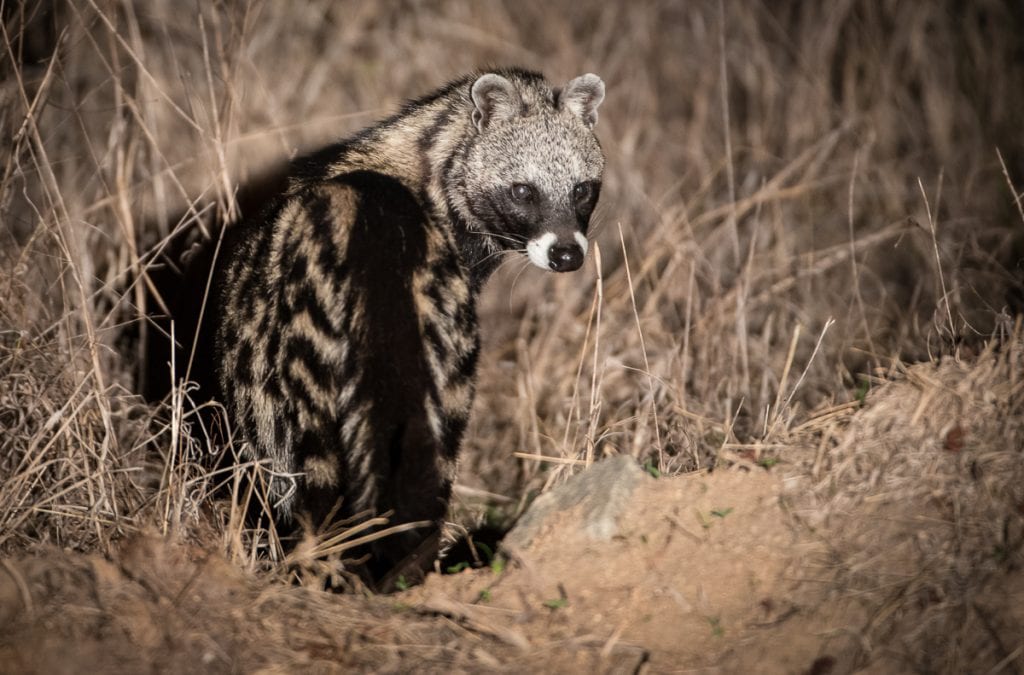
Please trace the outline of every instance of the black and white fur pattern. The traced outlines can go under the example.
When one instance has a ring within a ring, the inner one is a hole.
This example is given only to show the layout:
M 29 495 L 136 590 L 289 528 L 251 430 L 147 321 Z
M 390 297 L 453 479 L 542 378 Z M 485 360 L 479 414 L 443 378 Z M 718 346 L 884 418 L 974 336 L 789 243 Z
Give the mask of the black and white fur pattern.
M 459 445 L 470 412 L 479 344 L 475 304 L 477 294 L 504 254 L 520 251 L 537 267 L 561 272 L 579 269 L 587 249 L 587 228 L 600 191 L 604 159 L 593 129 L 605 90 L 601 79 L 588 73 L 554 89 L 540 75 L 516 68 L 469 75 L 407 105 L 397 114 L 351 138 L 295 162 L 288 189 L 261 216 L 228 230 L 216 278 L 218 294 L 213 312 L 218 386 L 235 427 L 242 432 L 249 456 L 268 462 L 274 476 L 270 491 L 279 520 L 288 523 L 296 512 L 308 512 L 317 525 L 332 512 L 341 518 L 364 511 L 390 515 L 391 523 L 427 520 L 439 528 L 447 511 Z M 430 533 L 418 530 L 379 541 L 372 549 L 377 570 L 387 570 L 418 546 Z

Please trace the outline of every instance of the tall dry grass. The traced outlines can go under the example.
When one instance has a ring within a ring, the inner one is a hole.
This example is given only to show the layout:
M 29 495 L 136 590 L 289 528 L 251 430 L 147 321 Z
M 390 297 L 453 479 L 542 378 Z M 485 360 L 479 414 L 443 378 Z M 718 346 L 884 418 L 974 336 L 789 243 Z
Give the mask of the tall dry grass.
M 0 163 L 0 551 L 51 541 L 67 547 L 102 548 L 126 530 L 146 528 L 221 536 L 227 548 L 243 555 L 237 506 L 209 498 L 220 477 L 205 469 L 210 448 L 186 386 L 159 406 L 135 397 L 142 338 L 167 339 L 145 316 L 163 311 L 147 273 L 171 238 L 238 215 L 237 189 L 295 154 L 368 125 L 402 101 L 483 64 L 520 63 L 563 81 L 586 70 L 600 73 L 609 87 L 598 130 L 609 159 L 591 259 L 577 275 L 548 276 L 511 266 L 490 283 L 481 304 L 485 343 L 477 403 L 464 449 L 459 507 L 478 514 L 481 502 L 515 503 L 607 452 L 628 452 L 664 472 L 690 471 L 726 462 L 784 462 L 787 433 L 811 411 L 854 401 L 897 363 L 951 354 L 968 359 L 981 343 L 1004 336 L 1022 305 L 1022 235 L 1024 12 L 1015 2 L 981 2 L 690 3 L 408 2 L 207 3 L 19 0 L 3 3 Z

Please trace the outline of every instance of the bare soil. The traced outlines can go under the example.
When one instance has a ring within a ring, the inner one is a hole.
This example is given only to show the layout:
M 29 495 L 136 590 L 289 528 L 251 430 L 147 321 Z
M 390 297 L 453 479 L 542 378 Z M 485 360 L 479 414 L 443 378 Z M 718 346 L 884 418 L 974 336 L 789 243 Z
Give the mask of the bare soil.
M 813 634 L 786 640 L 784 648 L 770 638 L 790 633 L 794 621 L 806 621 L 793 597 L 801 553 L 796 532 L 780 503 L 780 481 L 769 473 L 724 472 L 647 481 L 636 493 L 620 535 L 607 542 L 589 541 L 577 533 L 573 513 L 566 514 L 500 572 L 488 568 L 451 575 L 430 575 L 424 585 L 391 596 L 371 598 L 326 593 L 282 585 L 262 585 L 218 555 L 144 535 L 125 544 L 113 558 L 58 553 L 6 562 L 0 584 L 4 622 L 19 627 L 1 642 L 0 661 L 5 672 L 249 671 L 262 668 L 288 670 L 315 666 L 390 671 L 494 668 L 544 672 L 637 670 L 644 663 L 656 672 L 765 662 L 791 672 L 808 668 L 829 642 Z

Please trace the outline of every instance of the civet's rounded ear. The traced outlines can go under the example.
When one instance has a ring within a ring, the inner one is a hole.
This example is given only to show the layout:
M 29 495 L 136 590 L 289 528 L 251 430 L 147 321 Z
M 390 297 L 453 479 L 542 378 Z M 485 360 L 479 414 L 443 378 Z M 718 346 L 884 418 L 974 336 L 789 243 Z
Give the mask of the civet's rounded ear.
M 471 90 L 471 95 L 474 105 L 472 120 L 478 131 L 482 131 L 489 125 L 498 120 L 509 119 L 518 114 L 522 107 L 522 100 L 513 83 L 504 77 L 493 73 L 481 75 L 473 84 Z
M 596 124 L 598 118 L 597 109 L 604 99 L 605 93 L 605 87 L 601 78 L 589 72 L 568 82 L 563 89 L 559 98 L 559 105 L 564 109 L 571 111 L 582 119 L 587 126 L 592 127 Z

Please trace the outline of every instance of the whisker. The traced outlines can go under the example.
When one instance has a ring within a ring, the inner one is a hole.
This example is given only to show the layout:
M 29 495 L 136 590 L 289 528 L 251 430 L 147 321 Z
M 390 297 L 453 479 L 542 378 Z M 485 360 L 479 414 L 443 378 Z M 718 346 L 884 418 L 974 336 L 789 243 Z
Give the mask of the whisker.
M 600 217 L 593 219 L 586 235 L 587 240 L 591 242 L 595 240 L 600 232 L 607 223 L 607 219 Z
M 525 270 L 533 264 L 528 258 L 523 264 L 521 268 L 514 278 L 509 291 L 509 304 L 510 310 L 512 307 L 512 298 L 516 284 L 518 280 Z
M 515 262 L 520 259 L 518 256 L 507 256 L 498 266 L 495 271 L 495 274 L 504 267 L 509 265 Z M 521 252 L 520 250 L 516 252 Z
M 474 262 L 473 268 L 474 268 L 496 257 L 508 254 L 517 253 L 525 253 L 525 249 L 500 249 L 489 254 L 475 263 Z
M 509 241 L 516 244 L 521 245 L 525 243 L 525 241 L 522 237 L 518 237 L 490 232 L 487 232 L 475 230 L 468 230 L 469 233 L 485 236 L 502 239 Z

